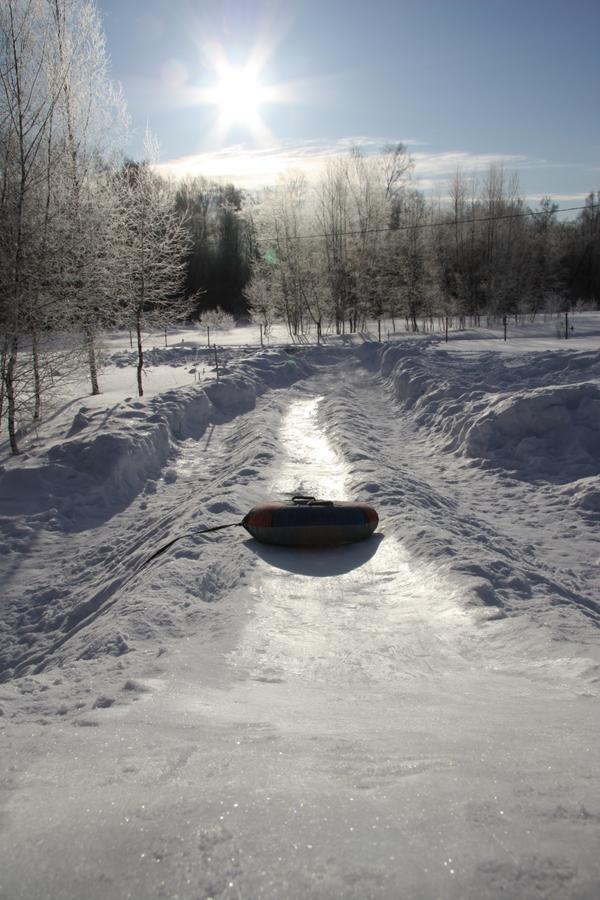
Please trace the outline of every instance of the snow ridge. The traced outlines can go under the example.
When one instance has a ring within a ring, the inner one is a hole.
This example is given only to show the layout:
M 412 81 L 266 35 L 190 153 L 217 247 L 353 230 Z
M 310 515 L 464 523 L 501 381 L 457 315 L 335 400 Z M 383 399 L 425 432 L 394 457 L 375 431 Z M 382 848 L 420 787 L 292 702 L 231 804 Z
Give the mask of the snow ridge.
M 385 347 L 371 363 L 376 365 L 396 398 L 418 423 L 436 434 L 441 449 L 454 452 L 482 467 L 504 470 L 513 477 L 563 484 L 600 475 L 600 352 L 570 352 L 550 351 L 527 354 L 515 360 L 492 353 L 473 355 L 443 352 L 432 342 Z M 596 509 L 596 486 L 591 485 L 592 496 L 587 504 L 590 509 Z
M 34 453 L 9 462 L 0 475 L 0 516 L 9 517 L 25 513 L 44 523 L 45 527 L 69 531 L 88 528 L 92 520 L 105 520 L 128 505 L 143 489 L 148 479 L 158 477 L 163 468 L 173 456 L 175 443 L 182 440 L 200 437 L 210 423 L 224 421 L 253 408 L 257 397 L 269 388 L 288 386 L 308 373 L 309 368 L 303 360 L 282 350 L 269 350 L 238 362 L 217 382 L 167 391 L 147 401 L 137 400 L 122 403 L 108 411 L 93 412 L 83 407 L 78 411 L 64 439 L 40 453 Z
M 216 383 L 167 391 L 146 402 L 128 401 L 111 410 L 89 414 L 79 410 L 64 441 L 53 444 L 45 452 L 9 462 L 0 478 L 0 524 L 6 549 L 5 606 L 0 635 L 0 671 L 8 678 L 33 669 L 39 672 L 61 647 L 113 606 L 122 587 L 138 574 L 148 556 L 161 544 L 185 530 L 185 509 L 179 505 L 158 521 L 140 521 L 123 546 L 123 541 L 94 550 L 91 542 L 86 562 L 82 561 L 90 529 L 108 525 L 138 497 L 141 510 L 147 505 L 143 497 L 156 491 L 157 478 L 168 484 L 176 481 L 181 442 L 193 437 L 197 442 L 211 425 L 227 422 L 254 408 L 257 397 L 269 389 L 287 386 L 311 372 L 308 361 L 282 350 L 271 350 L 252 356 L 235 365 Z M 256 469 L 245 470 L 239 459 L 259 450 L 255 434 L 231 447 L 229 459 L 216 461 L 215 485 L 221 499 L 194 504 L 188 524 L 196 530 L 218 523 L 203 518 L 202 510 L 238 516 L 235 502 L 226 501 L 232 484 L 245 482 L 258 474 Z M 61 573 L 59 558 L 55 584 L 44 583 L 32 588 L 39 575 L 31 571 L 29 596 L 24 596 L 17 588 L 34 543 L 51 539 L 54 533 L 56 541 L 69 534 L 77 537 L 84 550 L 74 549 L 75 563 L 67 573 L 67 556 Z M 127 639 L 115 629 L 100 642 L 114 656 L 128 651 Z M 80 653 L 94 656 L 103 650 L 82 647 Z M 237 465 L 235 479 L 225 477 L 231 465 Z
M 459 357 L 439 350 L 433 340 L 384 347 L 364 346 L 359 353 L 369 372 L 362 385 L 350 379 L 323 403 L 323 423 L 350 463 L 354 493 L 362 499 L 371 499 L 380 512 L 383 531 L 392 526 L 415 561 L 431 562 L 462 588 L 463 600 L 488 628 L 497 621 L 496 635 L 508 635 L 523 615 L 540 627 L 543 644 L 548 636 L 577 645 L 573 652 L 585 656 L 597 642 L 600 613 L 597 592 L 597 495 L 600 467 L 598 420 L 590 418 L 597 402 L 600 353 L 576 355 L 575 360 L 563 357 L 561 366 L 539 354 L 522 364 L 490 353 Z M 538 434 L 537 467 L 513 453 L 535 428 Z M 538 404 L 551 411 L 538 424 L 535 419 Z M 588 658 L 581 668 L 593 679 L 595 668 Z M 571 549 L 568 535 L 578 542 Z

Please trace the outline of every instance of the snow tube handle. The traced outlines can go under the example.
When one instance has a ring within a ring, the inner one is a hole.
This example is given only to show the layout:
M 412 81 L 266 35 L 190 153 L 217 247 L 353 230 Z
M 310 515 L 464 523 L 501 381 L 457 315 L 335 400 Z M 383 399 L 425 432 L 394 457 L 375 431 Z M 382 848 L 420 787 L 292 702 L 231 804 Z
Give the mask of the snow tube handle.
M 298 495 L 294 495 L 291 502 L 297 505 L 322 506 L 333 506 L 333 501 L 321 500 L 317 500 L 314 496 Z

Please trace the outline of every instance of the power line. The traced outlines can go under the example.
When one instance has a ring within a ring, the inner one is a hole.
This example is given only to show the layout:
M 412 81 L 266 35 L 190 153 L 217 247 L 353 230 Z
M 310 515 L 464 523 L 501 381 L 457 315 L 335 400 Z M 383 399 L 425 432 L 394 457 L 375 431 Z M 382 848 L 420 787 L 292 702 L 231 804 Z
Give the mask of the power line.
M 366 234 L 429 228 L 446 227 L 451 227 L 459 225 L 476 224 L 487 222 L 521 218 L 533 216 L 548 216 L 548 211 L 530 211 L 526 212 L 459 220 L 454 220 L 446 222 L 431 222 L 412 225 L 400 225 L 396 227 L 389 226 L 364 229 L 355 229 L 337 232 L 335 236 L 348 236 L 358 234 L 362 235 Z M 552 210 L 551 215 L 573 211 L 589 210 L 599 208 L 600 204 L 590 204 L 588 205 Z M 299 240 L 311 238 L 329 238 L 332 233 L 312 233 L 292 236 L 290 240 Z

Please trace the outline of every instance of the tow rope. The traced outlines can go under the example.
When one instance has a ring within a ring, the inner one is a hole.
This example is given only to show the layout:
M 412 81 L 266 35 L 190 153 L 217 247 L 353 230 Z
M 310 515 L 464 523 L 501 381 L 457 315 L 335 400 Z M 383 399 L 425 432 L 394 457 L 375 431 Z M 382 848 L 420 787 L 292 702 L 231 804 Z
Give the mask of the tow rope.
M 137 574 L 143 570 L 147 565 L 171 547 L 176 542 L 185 537 L 195 534 L 204 534 L 217 531 L 228 528 L 242 526 L 243 522 L 235 522 L 211 527 L 205 529 L 189 531 L 177 536 L 154 552 L 142 565 L 136 572 L 135 574 Z

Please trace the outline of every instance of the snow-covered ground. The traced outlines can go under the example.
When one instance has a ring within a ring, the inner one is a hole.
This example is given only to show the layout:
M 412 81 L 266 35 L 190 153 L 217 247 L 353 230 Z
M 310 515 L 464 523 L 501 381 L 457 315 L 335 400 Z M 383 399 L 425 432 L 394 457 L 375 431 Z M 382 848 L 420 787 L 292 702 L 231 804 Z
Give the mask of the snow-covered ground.
M 75 382 L 18 459 L 3 458 L 0 474 L 0 522 L 3 536 L 0 706 L 3 714 L 0 855 L 0 896 L 8 898 L 451 898 L 597 898 L 600 888 L 599 672 L 600 576 L 600 330 L 589 316 L 565 342 L 552 322 L 521 331 L 505 344 L 495 331 L 412 337 L 383 344 L 355 339 L 314 346 L 255 348 L 222 340 L 218 384 L 211 354 L 192 333 L 150 353 L 144 400 L 136 400 L 130 348 L 116 335 L 108 340 L 102 397 L 93 399 Z M 240 520 L 254 502 L 299 492 L 369 500 L 380 512 L 379 532 L 366 542 L 336 550 L 296 551 L 259 545 L 238 528 L 201 536 L 199 529 Z M 178 535 L 183 538 L 146 566 L 154 551 Z

